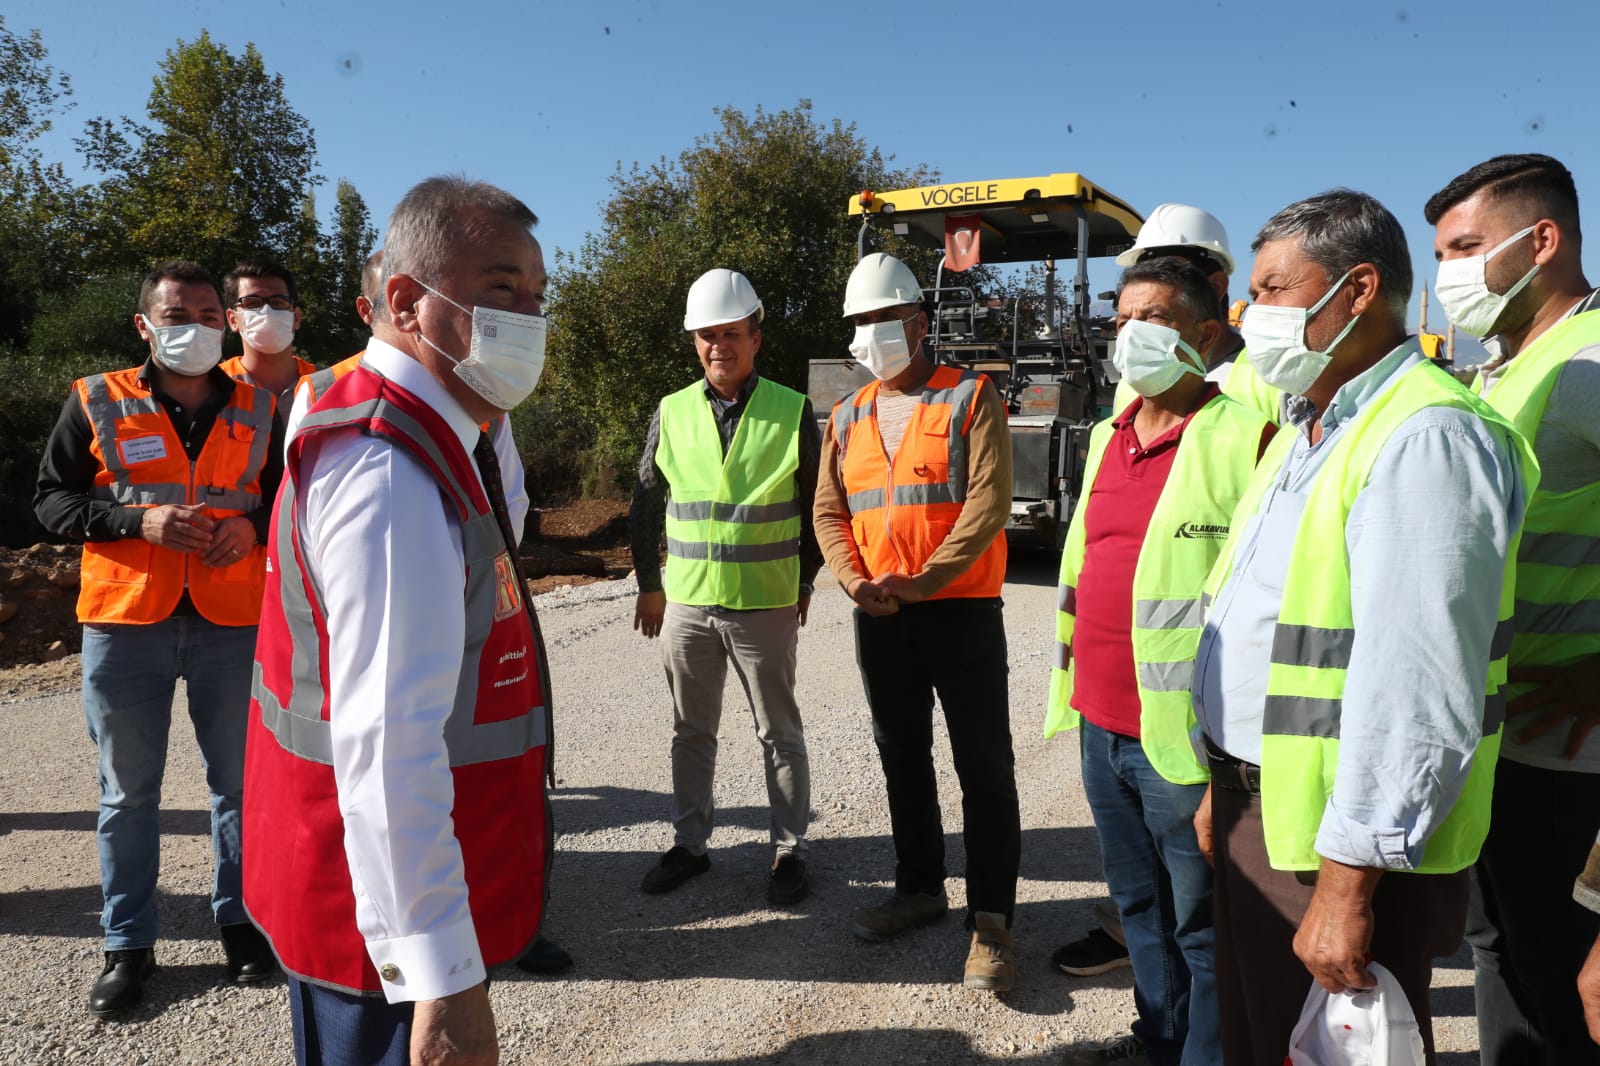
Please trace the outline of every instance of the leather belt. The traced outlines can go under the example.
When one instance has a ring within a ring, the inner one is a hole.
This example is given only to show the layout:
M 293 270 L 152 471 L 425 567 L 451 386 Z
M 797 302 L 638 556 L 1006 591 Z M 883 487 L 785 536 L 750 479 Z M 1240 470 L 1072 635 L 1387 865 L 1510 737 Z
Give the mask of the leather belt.
M 1251 794 L 1259 794 L 1261 790 L 1260 777 L 1260 766 L 1237 758 L 1220 749 L 1207 735 L 1204 739 L 1204 748 L 1213 783 L 1219 786 Z

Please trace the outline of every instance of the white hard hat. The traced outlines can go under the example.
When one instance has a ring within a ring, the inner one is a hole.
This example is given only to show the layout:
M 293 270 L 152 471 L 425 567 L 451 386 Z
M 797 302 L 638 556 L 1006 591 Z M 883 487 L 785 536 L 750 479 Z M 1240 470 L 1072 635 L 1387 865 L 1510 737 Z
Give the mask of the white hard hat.
M 684 329 L 692 332 L 700 329 L 742 320 L 754 314 L 760 322 L 764 316 L 764 309 L 761 301 L 748 280 L 740 273 L 723 268 L 715 268 L 701 275 L 691 286 L 687 294 Z
M 1157 206 L 1142 226 L 1132 247 L 1115 258 L 1117 265 L 1125 267 L 1135 265 L 1146 250 L 1169 247 L 1192 247 L 1219 259 L 1230 276 L 1236 267 L 1230 250 L 1225 228 L 1215 216 L 1198 208 L 1182 204 L 1170 203 Z
M 875 251 L 862 258 L 853 270 L 847 283 L 844 302 L 844 318 L 890 306 L 906 304 L 921 304 L 922 290 L 916 277 L 903 262 L 885 253 Z
M 1313 982 L 1292 1036 L 1286 1066 L 1424 1066 L 1425 1054 L 1419 1026 L 1402 987 L 1392 973 L 1380 964 L 1371 963 L 1369 970 L 1378 982 L 1374 989 L 1333 995 Z

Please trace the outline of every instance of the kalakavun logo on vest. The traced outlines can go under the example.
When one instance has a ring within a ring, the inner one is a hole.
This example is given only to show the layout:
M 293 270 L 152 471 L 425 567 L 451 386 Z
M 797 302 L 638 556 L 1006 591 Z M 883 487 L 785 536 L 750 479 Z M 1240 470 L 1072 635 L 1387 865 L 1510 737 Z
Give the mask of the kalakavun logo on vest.
M 1226 525 L 1205 524 L 1192 522 L 1185 522 L 1180 525 L 1175 533 L 1173 538 L 1194 539 L 1224 539 L 1229 535 L 1230 527 Z

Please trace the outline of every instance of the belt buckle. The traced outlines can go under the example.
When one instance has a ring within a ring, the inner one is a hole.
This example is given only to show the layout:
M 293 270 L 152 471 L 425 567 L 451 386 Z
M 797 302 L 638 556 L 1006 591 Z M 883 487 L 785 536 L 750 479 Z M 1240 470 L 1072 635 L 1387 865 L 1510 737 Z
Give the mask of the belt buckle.
M 1236 775 L 1242 791 L 1253 794 L 1259 791 L 1259 787 L 1252 787 L 1249 777 L 1248 765 L 1242 760 L 1236 760 L 1233 765 L 1233 769 Z

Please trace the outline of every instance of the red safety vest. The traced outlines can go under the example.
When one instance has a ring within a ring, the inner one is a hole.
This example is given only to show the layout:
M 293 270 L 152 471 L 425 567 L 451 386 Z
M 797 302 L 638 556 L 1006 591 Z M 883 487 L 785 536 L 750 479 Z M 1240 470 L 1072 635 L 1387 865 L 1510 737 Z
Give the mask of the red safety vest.
M 881 383 L 872 381 L 836 406 L 831 417 L 842 460 L 842 475 L 851 514 L 852 534 L 870 577 L 893 572 L 917 575 L 950 533 L 965 503 L 968 477 L 966 442 L 980 389 L 991 386 L 983 375 L 942 365 L 934 371 L 912 415 L 892 464 L 888 460 L 878 422 L 876 400 Z M 1008 553 L 1003 530 L 969 569 L 929 598 L 998 598 L 1002 592 Z
M 136 367 L 80 379 L 73 384 L 93 434 L 90 451 L 99 464 L 89 493 L 95 498 L 129 506 L 191 505 L 202 503 L 216 520 L 252 512 L 261 505 L 260 475 L 267 457 L 275 401 L 270 393 L 239 381 L 217 417 L 193 466 L 166 412 Z M 244 558 L 226 567 L 206 566 L 199 555 L 154 545 L 140 537 L 84 543 L 77 613 L 80 622 L 98 624 L 149 624 L 165 620 L 178 605 L 186 587 L 200 615 L 217 625 L 254 626 L 260 611 L 266 552 L 254 542 Z
M 308 574 L 294 507 L 303 444 L 310 434 L 368 434 L 388 440 L 427 467 L 462 524 L 467 641 L 462 654 L 464 680 L 444 730 L 454 781 L 453 823 L 462 853 L 472 915 L 486 967 L 510 961 L 524 952 L 539 931 L 551 845 L 543 782 L 547 751 L 546 672 L 524 595 L 472 459 L 443 418 L 415 397 L 365 366 L 340 378 L 315 405 L 292 444 L 269 543 L 270 582 L 264 599 L 249 722 L 243 819 L 244 900 L 250 916 L 268 937 L 284 969 L 305 980 L 367 994 L 382 990 L 355 920 L 355 906 L 331 757 L 330 716 L 337 712 L 327 690 L 328 618 Z

